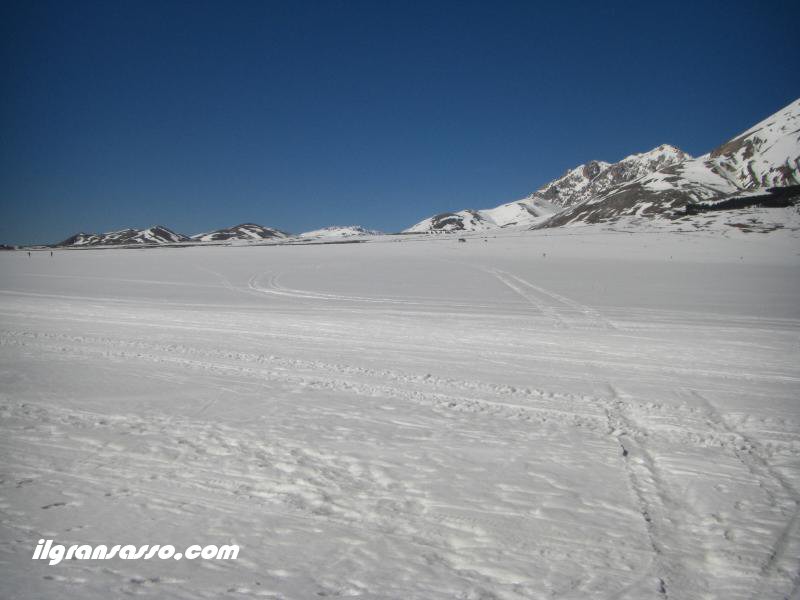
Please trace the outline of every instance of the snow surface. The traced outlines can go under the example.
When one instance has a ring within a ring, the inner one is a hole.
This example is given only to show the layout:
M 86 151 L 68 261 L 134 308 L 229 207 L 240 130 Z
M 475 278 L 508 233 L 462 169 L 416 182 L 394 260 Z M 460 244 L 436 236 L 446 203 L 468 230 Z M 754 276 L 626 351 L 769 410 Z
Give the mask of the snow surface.
M 365 244 L 84 250 L 0 253 L 0 535 L 0 598 L 232 598 L 537 599 L 541 598 L 720 599 L 796 597 L 800 585 L 800 303 L 800 246 L 795 229 L 749 234 L 729 226 L 687 234 L 674 226 L 635 233 L 590 227 L 487 237 L 387 236 Z M 237 561 L 65 561 L 53 568 L 29 558 L 40 537 L 66 544 L 240 544 Z

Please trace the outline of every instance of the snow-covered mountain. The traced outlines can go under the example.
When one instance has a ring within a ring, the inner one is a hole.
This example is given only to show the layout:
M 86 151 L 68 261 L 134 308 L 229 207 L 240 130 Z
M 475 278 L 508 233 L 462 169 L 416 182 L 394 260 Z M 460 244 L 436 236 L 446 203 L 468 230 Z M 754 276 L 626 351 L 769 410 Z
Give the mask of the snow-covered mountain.
M 303 238 L 338 238 L 368 235 L 380 235 L 381 232 L 366 229 L 357 225 L 351 225 L 349 226 L 331 226 L 299 234 L 298 237 Z
M 778 206 L 794 202 L 800 195 L 792 186 L 800 185 L 800 99 L 705 155 L 695 158 L 673 146 L 665 144 L 644 153 L 631 155 L 615 163 L 592 161 L 574 168 L 524 199 L 489 209 L 441 213 L 411 226 L 406 232 L 482 231 L 517 225 L 539 228 L 611 221 L 624 217 L 680 217 L 689 212 L 745 206 L 751 204 Z
M 180 243 L 192 243 L 235 240 L 252 241 L 271 239 L 276 241 L 298 239 L 333 239 L 372 235 L 381 235 L 381 232 L 367 229 L 358 225 L 326 227 L 294 236 L 280 230 L 251 223 L 245 223 L 233 227 L 197 234 L 190 237 L 180 234 L 160 225 L 141 230 L 127 229 L 105 233 L 79 233 L 57 244 L 62 247 L 113 246 L 132 245 L 158 245 Z
M 694 207 L 717 208 L 740 207 L 748 203 L 781 202 L 790 202 L 798 193 L 783 189 L 800 184 L 800 99 L 796 101 L 705 155 L 666 166 L 622 185 L 616 185 L 580 200 L 537 227 L 555 227 L 573 224 L 611 221 L 627 216 L 656 217 L 677 217 L 692 211 Z
M 78 233 L 56 245 L 64 247 L 74 246 L 133 245 L 158 245 L 189 241 L 187 236 L 177 233 L 161 225 L 157 225 L 152 227 L 139 230 L 130 228 L 122 230 L 98 234 L 90 233 Z
M 251 240 L 280 239 L 289 237 L 289 234 L 280 230 L 251 223 L 245 223 L 236 226 L 204 233 L 192 235 L 191 240 L 199 241 Z
M 631 155 L 616 163 L 593 161 L 573 168 L 557 179 L 547 184 L 526 198 L 490 209 L 476 210 L 464 210 L 453 213 L 443 213 L 424 220 L 409 228 L 406 232 L 480 231 L 516 225 L 534 226 L 544 222 L 565 208 L 595 197 L 622 184 L 632 181 L 666 166 L 676 164 L 691 157 L 676 147 L 668 145 L 662 145 L 648 152 Z
M 560 178 L 544 186 L 530 197 L 544 199 L 562 208 L 568 207 L 598 196 L 621 185 L 638 179 L 662 168 L 679 163 L 692 157 L 674 146 L 664 144 L 647 152 L 628 156 L 616 163 L 608 163 L 600 161 L 592 161 L 569 171 Z

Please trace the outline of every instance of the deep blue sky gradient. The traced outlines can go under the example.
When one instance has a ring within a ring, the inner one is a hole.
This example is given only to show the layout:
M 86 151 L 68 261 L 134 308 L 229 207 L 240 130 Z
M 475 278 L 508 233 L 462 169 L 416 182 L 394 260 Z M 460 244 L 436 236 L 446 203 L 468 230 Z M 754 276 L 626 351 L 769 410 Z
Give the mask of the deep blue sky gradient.
M 700 155 L 800 96 L 799 57 L 795 2 L 547 2 L 265 2 L 28 2 L 3 2 L 0 14 L 0 207 L 0 243 L 55 242 L 73 233 L 163 224 L 188 234 L 249 221 L 297 232 L 332 224 L 358 224 L 388 231 L 400 230 L 433 213 L 467 207 L 484 208 L 523 197 L 571 167 L 591 159 L 615 160 L 666 142 Z

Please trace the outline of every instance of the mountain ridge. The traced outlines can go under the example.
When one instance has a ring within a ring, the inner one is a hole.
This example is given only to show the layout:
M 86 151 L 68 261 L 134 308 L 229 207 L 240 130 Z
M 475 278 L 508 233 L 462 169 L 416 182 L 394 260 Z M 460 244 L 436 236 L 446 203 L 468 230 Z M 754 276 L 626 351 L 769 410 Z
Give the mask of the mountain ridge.
M 545 221 L 562 210 L 599 194 L 613 187 L 636 179 L 665 166 L 676 164 L 691 157 L 677 147 L 667 144 L 662 144 L 648 151 L 629 155 L 614 163 L 597 160 L 592 160 L 568 170 L 558 178 L 546 184 L 525 198 L 491 208 L 478 210 L 467 209 L 460 211 L 435 215 L 408 228 L 405 232 L 481 231 L 517 225 L 534 226 Z

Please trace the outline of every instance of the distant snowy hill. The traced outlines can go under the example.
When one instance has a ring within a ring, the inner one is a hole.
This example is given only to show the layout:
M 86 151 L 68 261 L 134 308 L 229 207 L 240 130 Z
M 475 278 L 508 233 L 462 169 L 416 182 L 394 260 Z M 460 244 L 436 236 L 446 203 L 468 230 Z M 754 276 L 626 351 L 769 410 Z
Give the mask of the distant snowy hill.
M 648 152 L 629 156 L 616 163 L 592 161 L 569 170 L 559 178 L 547 184 L 526 198 L 490 209 L 478 210 L 464 210 L 453 213 L 443 213 L 424 220 L 409 228 L 405 232 L 418 232 L 479 231 L 519 225 L 534 226 L 543 222 L 565 208 L 595 197 L 622 184 L 635 180 L 666 166 L 676 164 L 692 157 L 671 145 L 662 145 Z
M 289 234 L 280 230 L 251 223 L 245 223 L 233 227 L 192 235 L 191 239 L 197 241 L 215 241 L 238 240 L 251 240 L 280 239 L 289 237 Z
M 441 213 L 428 218 L 405 230 L 408 233 L 427 232 L 478 231 L 490 229 L 497 225 L 483 216 L 480 211 L 468 209 L 462 211 Z
M 762 205 L 788 203 L 799 195 L 791 188 L 800 182 L 800 101 L 796 101 L 705 155 L 666 166 L 622 185 L 613 186 L 583 199 L 538 226 L 553 227 L 575 224 L 611 221 L 627 216 L 656 217 L 675 217 L 685 214 L 688 205 L 690 211 L 695 207 L 710 209 L 715 206 L 722 209 L 744 207 L 748 202 Z
M 456 212 L 442 213 L 428 218 L 405 230 L 408 233 L 463 231 L 482 231 L 517 225 L 532 225 L 542 221 L 553 215 L 559 208 L 545 200 L 531 197 L 501 205 L 492 209 L 476 210 L 468 209 Z
M 161 225 L 157 225 L 149 228 L 140 230 L 134 229 L 127 229 L 100 234 L 88 233 L 79 233 L 61 242 L 56 246 L 69 247 L 85 246 L 122 245 L 151 245 L 168 244 L 189 241 L 187 236 L 177 233 Z
M 297 237 L 304 238 L 339 238 L 366 235 L 380 235 L 381 232 L 366 229 L 357 225 L 351 225 L 349 226 L 332 226 L 302 233 Z

